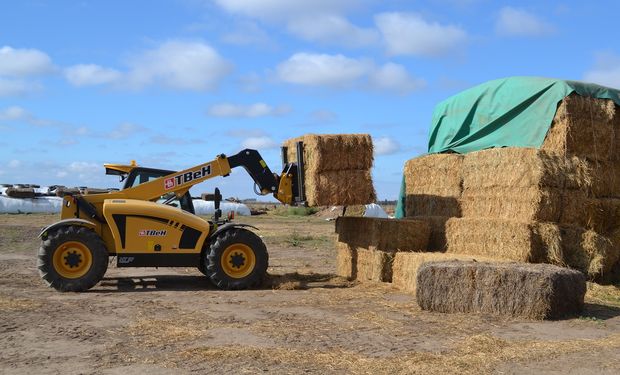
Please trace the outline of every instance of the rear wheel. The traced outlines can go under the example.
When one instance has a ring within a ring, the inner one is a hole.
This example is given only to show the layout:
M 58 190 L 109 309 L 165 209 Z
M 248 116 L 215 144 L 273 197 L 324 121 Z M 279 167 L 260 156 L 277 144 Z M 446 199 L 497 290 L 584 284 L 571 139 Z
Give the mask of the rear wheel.
M 262 240 L 254 233 L 246 229 L 237 228 L 228 230 L 217 236 L 211 244 L 206 260 L 206 271 L 211 281 L 218 287 L 222 289 L 246 289 L 259 286 L 265 277 L 268 265 L 268 253 Z
M 98 283 L 103 277 L 107 270 L 108 262 L 108 252 L 101 238 L 94 232 L 84 227 L 74 226 L 67 226 L 50 233 L 41 245 L 38 256 L 38 267 L 40 275 L 47 285 L 63 292 L 68 291 L 76 292 L 88 290 Z

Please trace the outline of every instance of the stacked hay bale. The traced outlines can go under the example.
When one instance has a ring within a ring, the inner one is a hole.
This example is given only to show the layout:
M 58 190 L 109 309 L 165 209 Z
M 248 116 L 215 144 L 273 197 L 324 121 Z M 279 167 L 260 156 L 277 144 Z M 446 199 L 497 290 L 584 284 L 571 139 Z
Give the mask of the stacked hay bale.
M 439 237 L 445 242 L 429 249 L 443 251 L 454 256 L 473 256 L 506 259 L 523 262 L 544 262 L 578 269 L 594 280 L 607 282 L 620 257 L 620 150 L 616 150 L 616 144 L 620 145 L 620 113 L 611 101 L 570 95 L 561 102 L 549 131 L 541 149 L 501 148 L 473 152 L 463 156 L 451 155 L 430 155 L 408 161 L 405 168 L 407 191 L 407 216 L 437 222 L 437 215 L 442 217 L 439 225 L 433 226 L 431 237 Z M 394 268 L 394 279 L 412 279 L 412 273 Z M 453 202 L 450 209 L 446 209 L 446 198 Z
M 337 275 L 353 280 L 383 282 L 392 282 L 392 264 L 396 253 L 403 252 L 424 251 L 427 247 L 430 234 L 430 227 L 426 222 L 418 220 L 401 220 L 359 217 L 339 217 L 336 222 L 336 231 L 338 235 L 337 250 Z
M 485 313 L 530 319 L 556 319 L 579 314 L 583 308 L 586 285 L 584 275 L 577 271 L 544 264 L 459 262 L 435 262 L 424 265 L 418 272 L 416 299 L 422 309 L 442 312 Z
M 288 140 L 284 144 L 287 150 L 287 161 L 292 162 L 297 162 L 297 142 L 303 142 L 303 155 L 305 166 L 304 174 L 306 199 L 309 206 L 350 205 L 373 203 L 376 199 L 376 194 L 372 183 L 371 170 L 373 162 L 373 147 L 371 137 L 367 134 L 348 134 L 318 135 L 311 134 Z

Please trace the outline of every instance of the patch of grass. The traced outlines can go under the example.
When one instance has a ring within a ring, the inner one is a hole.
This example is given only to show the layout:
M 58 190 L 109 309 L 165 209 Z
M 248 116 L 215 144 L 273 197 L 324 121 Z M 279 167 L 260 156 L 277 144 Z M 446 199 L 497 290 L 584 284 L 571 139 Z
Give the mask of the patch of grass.
M 314 207 L 278 207 L 278 208 L 270 212 L 274 215 L 283 216 L 309 216 L 314 214 L 318 212 L 318 208 Z
M 326 244 L 329 240 L 327 236 L 317 236 L 301 234 L 294 232 L 290 235 L 285 237 L 284 243 L 294 247 L 318 247 Z
M 620 284 L 612 285 L 601 285 L 594 283 L 588 283 L 586 297 L 587 298 L 594 301 L 603 303 L 603 304 L 616 307 L 620 307 Z

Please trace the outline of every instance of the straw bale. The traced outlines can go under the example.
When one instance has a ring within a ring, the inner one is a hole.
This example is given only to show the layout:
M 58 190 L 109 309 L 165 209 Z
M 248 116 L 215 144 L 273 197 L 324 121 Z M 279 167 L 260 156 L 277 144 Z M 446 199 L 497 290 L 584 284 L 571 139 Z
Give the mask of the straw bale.
M 448 197 L 433 195 L 412 194 L 406 196 L 406 203 L 405 207 L 407 216 L 436 216 L 459 217 L 461 216 L 461 203 L 457 197 Z
M 591 188 L 592 195 L 599 197 L 620 197 L 620 161 L 600 162 L 593 161 L 589 163 L 590 172 L 592 181 Z M 620 129 L 617 130 L 620 134 Z
M 327 171 L 316 173 L 312 173 L 306 169 L 305 178 L 306 199 L 309 206 L 322 206 L 345 205 L 367 204 L 376 201 L 376 195 L 372 180 L 371 172 L 368 170 L 349 170 Z
M 615 130 L 613 126 L 613 121 L 616 110 L 613 101 L 605 99 L 600 99 L 585 97 L 573 94 L 565 98 L 559 105 L 541 149 L 565 156 L 577 156 L 600 161 L 611 160 L 615 151 Z
M 417 280 L 416 300 L 422 309 L 447 313 L 482 313 L 531 319 L 558 319 L 579 314 L 583 310 L 586 287 L 586 279 L 580 272 L 551 265 L 543 264 L 498 263 L 449 261 L 428 263 L 419 268 Z
M 399 252 L 394 254 L 392 284 L 399 289 L 415 293 L 416 289 L 417 273 L 419 268 L 428 262 L 457 260 L 468 261 L 505 261 L 505 260 L 462 254 L 451 254 L 431 252 Z
M 35 192 L 33 188 L 22 188 L 10 187 L 5 190 L 5 194 L 10 197 L 15 198 L 34 198 L 35 196 Z
M 546 187 L 550 188 L 587 189 L 591 184 L 591 178 L 588 164 L 583 160 L 578 158 L 568 158 L 533 148 L 494 148 L 470 153 L 465 156 L 463 164 L 463 187 L 464 193 L 480 193 L 481 190 L 499 188 L 519 188 Z
M 548 248 L 558 249 L 557 238 L 549 238 L 539 231 L 537 223 L 533 222 L 521 222 L 510 220 L 471 218 L 451 218 L 446 223 L 447 252 L 454 254 L 468 254 L 495 257 L 499 257 L 522 262 L 541 262 L 547 259 L 547 252 Z
M 579 190 L 567 190 L 555 188 L 500 188 L 486 189 L 476 193 L 468 191 L 464 193 L 460 201 L 463 217 L 505 219 L 527 222 L 532 221 L 549 222 L 578 225 L 601 232 L 606 231 L 609 227 L 610 218 L 604 214 L 610 210 L 601 208 L 603 203 L 596 199 L 588 197 L 586 192 Z
M 356 265 L 357 261 L 357 253 L 354 248 L 342 242 L 338 242 L 336 249 L 337 254 L 336 259 L 336 275 L 352 280 L 356 278 L 357 269 Z
M 375 250 L 360 248 L 355 249 L 356 255 L 356 280 L 362 281 L 383 282 L 392 282 L 392 266 L 394 254 L 392 253 Z
M 359 217 L 339 217 L 336 222 L 336 233 L 338 233 L 338 241 L 349 244 L 348 245 L 387 252 L 406 251 L 426 251 L 430 235 L 430 227 L 428 223 L 424 221 L 407 219 L 403 220 Z
M 592 280 L 598 280 L 605 277 L 611 270 L 620 257 L 620 249 L 615 247 L 610 239 L 591 230 L 586 230 L 576 226 L 561 226 L 561 233 L 562 249 L 565 264 L 570 267 L 581 271 L 585 274 Z
M 429 240 L 427 248 L 428 251 L 445 251 L 447 246 L 446 237 L 446 223 L 449 218 L 448 216 L 415 216 L 409 218 L 423 221 L 429 224 L 430 229 L 430 233 Z
M 80 189 L 76 188 L 70 188 L 62 187 L 58 187 L 55 192 L 57 196 L 62 197 L 66 196 L 67 195 L 74 195 L 81 194 L 81 193 Z
M 371 137 L 367 134 L 327 134 L 321 135 L 309 134 L 303 136 L 285 141 L 283 146 L 287 147 L 287 161 L 292 162 L 297 161 L 296 148 L 296 143 L 301 140 L 304 144 L 304 160 L 307 170 L 316 173 L 326 171 L 335 171 L 351 169 L 368 170 L 372 167 L 373 161 L 373 146 Z
M 462 170 L 463 156 L 459 154 L 431 154 L 408 160 L 405 164 L 404 170 L 406 190 L 406 196 L 415 195 L 435 196 L 444 197 L 459 197 L 461 193 L 462 179 Z

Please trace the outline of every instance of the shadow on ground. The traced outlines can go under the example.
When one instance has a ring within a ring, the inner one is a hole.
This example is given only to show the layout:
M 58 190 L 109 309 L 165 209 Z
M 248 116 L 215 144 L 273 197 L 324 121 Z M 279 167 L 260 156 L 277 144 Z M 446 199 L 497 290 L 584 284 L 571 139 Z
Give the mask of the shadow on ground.
M 203 276 L 187 275 L 156 275 L 158 276 L 135 277 L 105 277 L 96 289 L 92 289 L 87 292 L 100 293 L 131 292 L 176 291 L 220 290 L 211 284 L 207 277 Z M 268 275 L 262 285 L 259 289 L 268 290 L 301 290 L 317 288 L 347 288 L 356 284 L 333 274 L 310 274 L 288 273 L 281 275 Z

